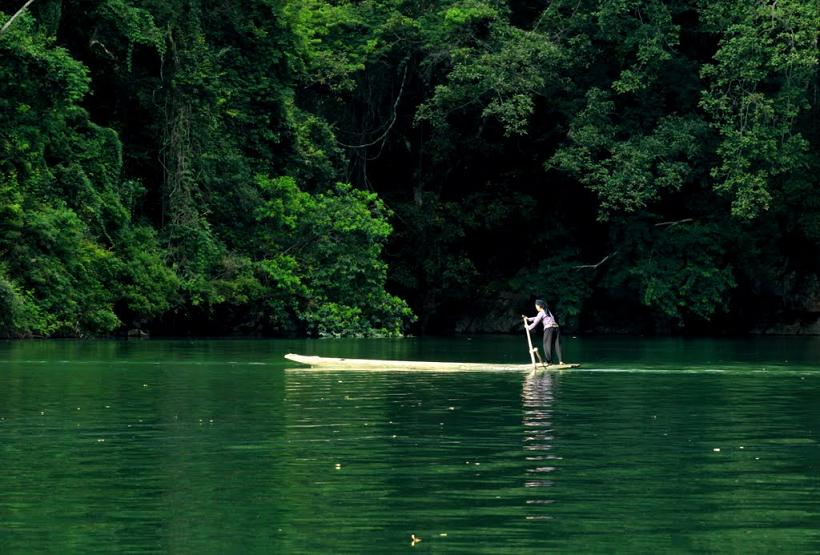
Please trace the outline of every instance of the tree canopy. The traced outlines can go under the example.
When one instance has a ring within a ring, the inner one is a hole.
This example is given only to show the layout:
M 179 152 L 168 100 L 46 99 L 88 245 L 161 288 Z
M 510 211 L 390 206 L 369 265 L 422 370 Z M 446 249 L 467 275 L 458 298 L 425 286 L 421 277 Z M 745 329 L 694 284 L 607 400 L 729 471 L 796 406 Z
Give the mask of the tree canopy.
M 134 327 L 167 334 L 266 334 L 368 335 L 508 330 L 536 296 L 548 298 L 565 326 L 596 331 L 739 331 L 819 317 L 820 212 L 818 122 L 818 6 L 814 0 L 672 0 L 550 0 L 246 0 L 242 5 L 201 0 L 0 0 L 0 334 L 7 336 L 77 336 L 113 334 Z

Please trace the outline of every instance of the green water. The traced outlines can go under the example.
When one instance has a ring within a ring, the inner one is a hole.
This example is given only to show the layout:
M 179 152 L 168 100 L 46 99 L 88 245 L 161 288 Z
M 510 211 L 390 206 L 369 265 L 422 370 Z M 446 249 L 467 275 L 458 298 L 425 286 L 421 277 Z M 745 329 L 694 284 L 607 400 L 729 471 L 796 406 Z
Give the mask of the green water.
M 523 337 L 478 337 L 441 340 L 276 341 L 0 342 L 0 553 L 174 552 L 179 553 L 715 553 L 820 553 L 820 338 L 762 338 L 749 340 L 565 338 L 565 361 L 584 363 L 582 368 L 561 373 L 314 372 L 281 360 L 285 352 L 335 356 L 522 363 L 527 360 Z M 423 540 L 411 547 L 411 533 Z

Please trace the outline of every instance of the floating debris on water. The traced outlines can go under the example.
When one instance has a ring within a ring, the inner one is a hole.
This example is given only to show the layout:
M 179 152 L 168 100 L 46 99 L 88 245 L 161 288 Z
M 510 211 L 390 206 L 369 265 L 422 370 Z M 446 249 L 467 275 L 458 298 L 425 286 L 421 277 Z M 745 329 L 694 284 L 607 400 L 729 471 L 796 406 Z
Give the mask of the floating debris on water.
M 422 541 L 422 538 L 415 536 L 415 534 L 411 534 L 411 546 L 415 547 L 415 544 Z

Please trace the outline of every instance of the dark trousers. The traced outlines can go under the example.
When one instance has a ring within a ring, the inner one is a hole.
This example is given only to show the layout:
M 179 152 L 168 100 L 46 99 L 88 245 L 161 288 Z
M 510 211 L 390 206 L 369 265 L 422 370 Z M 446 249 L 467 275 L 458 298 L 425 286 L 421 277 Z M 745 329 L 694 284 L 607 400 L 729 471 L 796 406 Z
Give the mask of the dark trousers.
M 563 361 L 560 340 L 560 327 L 549 327 L 544 329 L 543 340 L 543 347 L 545 355 L 545 362 L 548 364 L 552 364 L 552 349 L 554 344 L 557 357 L 559 363 Z

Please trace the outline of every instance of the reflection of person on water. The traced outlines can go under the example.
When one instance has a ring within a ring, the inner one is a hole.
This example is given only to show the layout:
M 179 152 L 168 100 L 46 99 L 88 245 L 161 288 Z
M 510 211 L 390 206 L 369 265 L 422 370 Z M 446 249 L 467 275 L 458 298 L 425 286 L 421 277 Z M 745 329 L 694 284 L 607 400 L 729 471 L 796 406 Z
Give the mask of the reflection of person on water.
M 554 436 L 555 432 L 553 426 L 554 380 L 558 375 L 551 372 L 528 373 L 524 381 L 522 391 L 523 424 L 524 438 L 523 446 L 527 463 L 527 476 L 524 483 L 525 488 L 551 488 L 554 484 L 556 465 L 561 458 L 553 453 Z M 527 519 L 539 519 L 548 518 L 549 506 L 554 502 L 548 491 L 533 489 L 527 502 L 529 506 Z
M 538 299 L 535 302 L 535 307 L 538 313 L 535 317 L 527 317 L 523 315 L 528 323 L 527 328 L 528 332 L 532 330 L 537 326 L 539 322 L 543 324 L 543 346 L 546 364 L 552 364 L 552 352 L 554 344 L 559 364 L 563 364 L 563 360 L 560 341 L 560 330 L 557 321 L 544 300 Z

